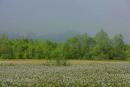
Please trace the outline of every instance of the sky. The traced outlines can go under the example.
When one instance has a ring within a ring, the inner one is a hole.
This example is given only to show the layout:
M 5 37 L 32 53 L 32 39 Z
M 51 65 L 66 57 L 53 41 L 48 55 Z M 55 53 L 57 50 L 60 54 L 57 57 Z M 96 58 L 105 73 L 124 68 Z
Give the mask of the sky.
M 91 35 L 95 35 L 96 32 L 102 29 L 109 33 L 110 37 L 118 33 L 122 33 L 124 36 L 126 41 L 130 43 L 129 35 L 130 33 L 130 0 L 0 0 L 0 33 L 5 32 L 11 33 L 12 34 L 17 33 L 21 34 L 28 33 L 34 33 L 38 35 L 52 35 L 50 36 L 57 35 L 64 35 L 64 32 L 68 33 L 73 32 L 82 33 L 86 32 Z

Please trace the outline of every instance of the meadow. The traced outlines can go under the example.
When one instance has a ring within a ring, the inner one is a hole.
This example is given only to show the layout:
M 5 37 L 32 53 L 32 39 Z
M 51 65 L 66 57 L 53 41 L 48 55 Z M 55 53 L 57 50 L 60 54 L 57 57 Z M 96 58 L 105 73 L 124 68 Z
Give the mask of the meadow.
M 54 61 L 50 61 L 52 62 L 45 60 L 1 60 L 0 63 L 0 87 L 130 87 L 130 62 L 128 61 L 95 61 L 75 60 L 70 60 L 68 66 L 62 66 L 53 65 Z

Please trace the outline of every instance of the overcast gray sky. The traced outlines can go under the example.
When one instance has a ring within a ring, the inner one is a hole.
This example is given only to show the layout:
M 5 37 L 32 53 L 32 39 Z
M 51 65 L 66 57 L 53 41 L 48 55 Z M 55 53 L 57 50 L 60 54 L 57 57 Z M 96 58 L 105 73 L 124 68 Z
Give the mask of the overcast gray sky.
M 102 28 L 103 29 L 109 33 L 109 35 L 113 35 L 118 33 L 122 33 L 127 41 L 130 42 L 130 38 L 129 40 L 130 34 L 130 0 L 0 0 L 0 32 L 4 32 L 17 33 L 17 32 L 22 33 L 28 32 L 33 32 L 40 35 L 44 34 L 45 35 L 50 35 L 68 31 L 75 32 L 79 32 L 81 33 L 86 32 L 90 34 L 91 35 L 93 35 Z

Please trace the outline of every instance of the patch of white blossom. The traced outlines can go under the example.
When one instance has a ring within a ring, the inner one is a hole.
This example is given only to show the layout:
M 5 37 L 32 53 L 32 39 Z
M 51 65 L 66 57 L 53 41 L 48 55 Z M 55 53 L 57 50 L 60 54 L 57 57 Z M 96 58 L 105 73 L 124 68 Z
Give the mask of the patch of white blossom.
M 46 66 L 41 64 L 27 65 L 0 65 L 0 87 L 130 87 L 130 63 L 126 62 L 109 62 L 104 63 L 90 63 L 77 65 L 63 66 Z

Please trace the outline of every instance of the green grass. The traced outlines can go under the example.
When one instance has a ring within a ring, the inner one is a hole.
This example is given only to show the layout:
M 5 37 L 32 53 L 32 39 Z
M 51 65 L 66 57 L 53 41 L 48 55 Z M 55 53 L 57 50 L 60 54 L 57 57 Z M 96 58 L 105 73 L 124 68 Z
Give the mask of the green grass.
M 46 60 L 1 60 L 0 63 L 0 87 L 130 87 L 130 62 L 128 61 L 95 61 L 75 60 L 71 60 L 69 61 L 70 65 L 68 66 L 62 66 L 48 65 L 49 62 Z M 51 61 L 52 64 L 55 61 Z

